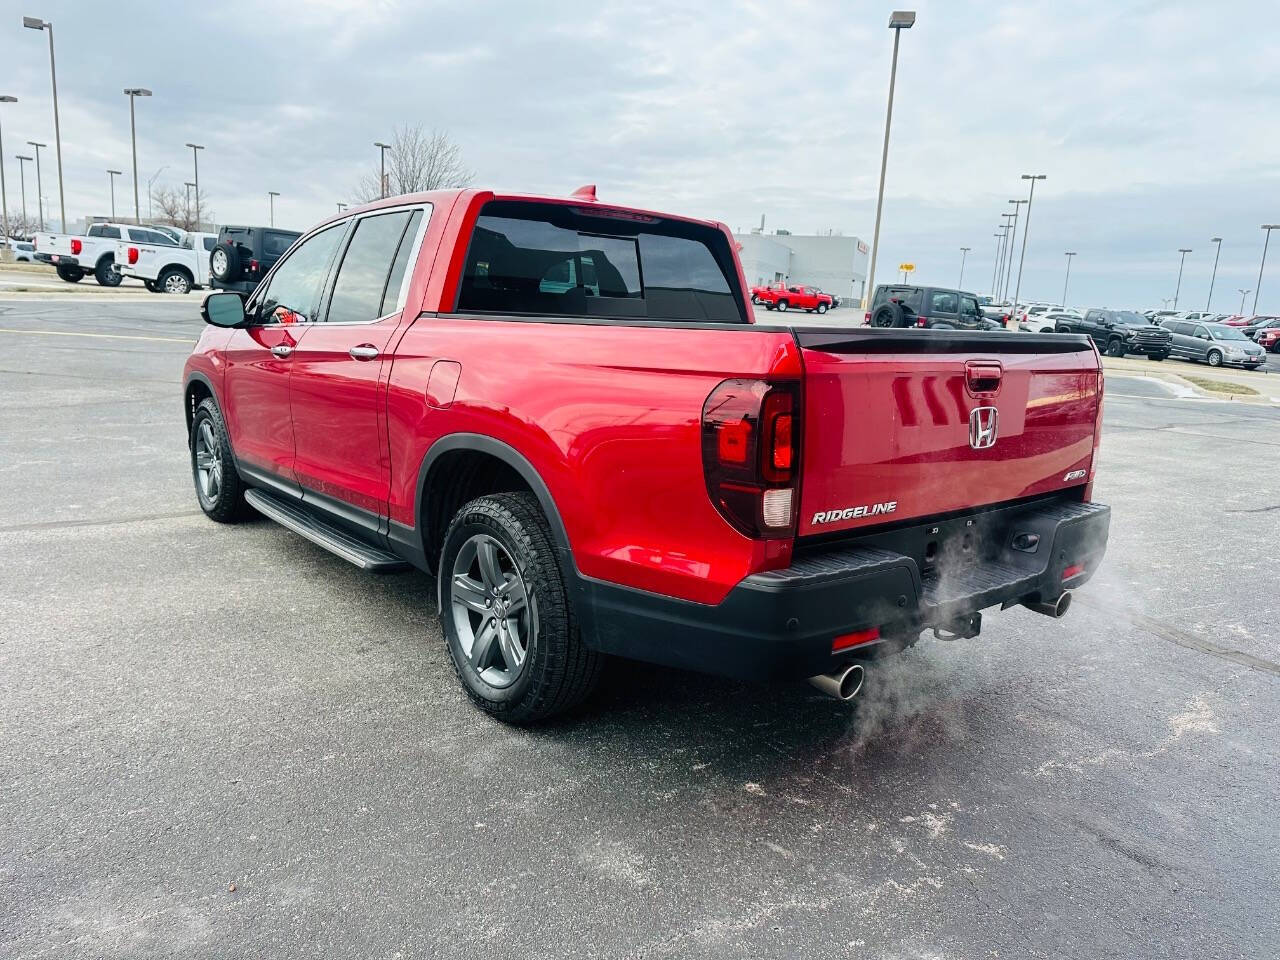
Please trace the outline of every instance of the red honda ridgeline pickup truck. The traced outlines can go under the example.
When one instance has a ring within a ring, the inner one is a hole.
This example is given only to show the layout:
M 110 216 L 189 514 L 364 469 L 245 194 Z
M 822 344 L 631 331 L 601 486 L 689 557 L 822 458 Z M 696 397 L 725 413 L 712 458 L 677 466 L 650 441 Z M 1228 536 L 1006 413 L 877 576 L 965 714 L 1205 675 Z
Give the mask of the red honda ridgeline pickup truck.
M 568 198 L 517 196 L 472 189 L 401 196 L 347 211 L 301 236 L 251 296 L 214 292 L 203 303 L 206 327 L 185 369 L 185 407 L 196 492 L 204 513 L 225 523 L 242 516 L 246 504 L 362 568 L 380 572 L 411 565 L 436 575 L 443 633 L 462 687 L 483 710 L 512 723 L 531 723 L 574 705 L 589 692 L 607 654 L 746 678 L 806 676 L 832 695 L 850 699 L 862 683 L 864 663 L 912 644 L 927 628 L 944 637 L 977 635 L 983 608 L 1018 604 L 1057 617 L 1099 564 L 1105 548 L 1110 509 L 1090 502 L 1103 396 L 1099 356 L 1086 336 L 755 324 L 731 235 L 725 225 L 601 203 L 587 187 Z

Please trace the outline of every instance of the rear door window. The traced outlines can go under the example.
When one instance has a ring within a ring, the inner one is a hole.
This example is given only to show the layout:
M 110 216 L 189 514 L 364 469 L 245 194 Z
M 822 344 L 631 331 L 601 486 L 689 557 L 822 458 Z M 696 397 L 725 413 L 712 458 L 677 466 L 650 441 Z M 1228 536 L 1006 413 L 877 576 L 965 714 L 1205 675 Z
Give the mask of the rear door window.
M 546 315 L 744 322 L 731 252 L 721 232 L 705 226 L 635 214 L 582 211 L 566 205 L 492 201 L 483 208 L 470 242 L 458 303 L 459 311 Z
M 211 252 L 214 248 L 217 242 L 215 237 L 207 236 L 202 239 L 203 247 L 206 252 Z
M 272 231 L 265 231 L 262 236 L 262 245 L 261 256 L 271 258 L 277 258 L 283 255 L 296 239 L 296 235 Z
M 389 276 L 403 235 L 410 218 L 409 210 L 395 213 L 364 217 L 358 220 L 337 273 L 326 319 L 335 323 L 366 322 L 379 318 Z
M 88 236 L 92 236 L 118 240 L 121 239 L 120 228 L 101 225 L 95 225 L 89 228 Z
M 946 291 L 933 291 L 930 296 L 929 314 L 946 314 L 953 315 L 958 312 L 959 302 L 958 297 L 954 293 Z

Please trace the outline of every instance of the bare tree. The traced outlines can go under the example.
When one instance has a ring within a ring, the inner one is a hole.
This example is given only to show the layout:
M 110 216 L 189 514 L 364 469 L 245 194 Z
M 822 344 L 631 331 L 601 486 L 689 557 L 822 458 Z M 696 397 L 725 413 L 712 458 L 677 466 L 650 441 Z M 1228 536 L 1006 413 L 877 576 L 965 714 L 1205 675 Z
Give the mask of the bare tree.
M 20 208 L 16 210 L 11 209 L 8 213 L 8 221 L 10 234 L 15 238 L 21 238 L 28 239 L 38 231 L 39 224 L 37 219 L 29 214 L 24 218 Z
M 464 164 L 460 148 L 445 131 L 433 130 L 426 132 L 420 124 L 394 129 L 390 147 L 386 152 L 387 196 L 469 185 L 475 173 Z M 371 173 L 362 178 L 353 191 L 353 198 L 360 203 L 378 199 L 383 195 L 380 183 L 381 163 L 377 162 Z
M 197 204 L 194 192 L 188 189 L 180 190 L 165 186 L 154 187 L 151 193 L 151 201 L 154 212 L 153 221 L 171 225 L 187 231 L 198 230 L 195 214 Z M 202 189 L 199 196 L 200 219 L 207 224 L 215 219 L 206 194 Z

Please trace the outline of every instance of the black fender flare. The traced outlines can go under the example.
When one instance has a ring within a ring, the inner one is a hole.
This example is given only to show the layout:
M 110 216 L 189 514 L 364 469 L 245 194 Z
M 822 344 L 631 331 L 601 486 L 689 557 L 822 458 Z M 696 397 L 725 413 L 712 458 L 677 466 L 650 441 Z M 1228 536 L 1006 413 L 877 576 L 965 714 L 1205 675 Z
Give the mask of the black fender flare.
M 558 507 L 544 480 L 526 457 L 511 445 L 489 436 L 471 433 L 452 433 L 437 439 L 426 452 L 419 469 L 415 492 L 414 506 L 416 553 L 426 562 L 423 546 L 431 535 L 425 514 L 427 484 L 432 468 L 443 455 L 460 450 L 480 452 L 495 457 L 511 467 L 524 481 L 536 496 L 549 524 L 555 545 L 573 579 L 577 580 L 577 570 L 566 529 Z M 391 523 L 390 537 L 404 546 L 405 529 L 395 530 L 400 525 Z
M 193 382 L 200 382 L 206 387 L 217 404 L 221 407 L 218 392 L 207 376 L 198 370 L 187 375 L 183 385 L 183 400 L 184 412 L 188 433 L 190 433 L 192 418 L 194 412 L 187 401 L 187 396 Z

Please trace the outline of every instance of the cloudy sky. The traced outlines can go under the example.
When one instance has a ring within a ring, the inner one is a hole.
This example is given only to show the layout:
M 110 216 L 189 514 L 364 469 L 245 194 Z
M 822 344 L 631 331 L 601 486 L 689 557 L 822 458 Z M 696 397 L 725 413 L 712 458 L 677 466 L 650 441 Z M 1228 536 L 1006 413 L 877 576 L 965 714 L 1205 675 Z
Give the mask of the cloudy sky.
M 87 3 L 0 0 L 0 52 L 6 93 L 21 98 L 1 113 L 10 208 L 18 207 L 17 154 L 29 140 L 48 141 L 43 191 L 57 205 L 47 47 L 43 35 L 20 27 L 23 13 L 55 22 L 68 219 L 109 211 L 107 167 L 130 170 L 127 86 L 150 86 L 156 96 L 138 102 L 138 163 L 144 198 L 148 177 L 178 189 L 191 173 L 186 141 L 202 141 L 201 183 L 220 222 L 265 222 L 268 190 L 278 190 L 276 222 L 302 229 L 336 208 L 377 160 L 372 143 L 405 122 L 446 129 L 461 146 L 479 185 L 559 194 L 593 181 L 605 199 L 719 219 L 738 230 L 760 222 L 802 233 L 835 229 L 871 240 L 892 38 L 886 4 L 839 2 L 449 3 L 356 1 Z M 971 246 L 964 286 L 984 292 L 990 286 L 999 215 L 1026 192 L 1019 173 L 1048 174 L 1037 188 L 1022 284 L 1025 297 L 1060 298 L 1066 249 L 1077 251 L 1069 299 L 1078 305 L 1157 306 L 1175 293 L 1179 247 L 1189 247 L 1180 307 L 1204 307 L 1213 259 L 1212 235 L 1224 237 L 1213 307 L 1235 312 L 1242 288 L 1256 288 L 1265 222 L 1280 222 L 1280 11 L 1273 0 L 1224 6 L 1204 2 L 924 2 L 902 43 L 882 233 L 881 265 L 913 261 L 919 282 L 957 283 L 961 246 Z M 1280 230 L 1257 308 L 1280 313 Z M 132 206 L 131 182 L 117 180 L 117 209 Z

